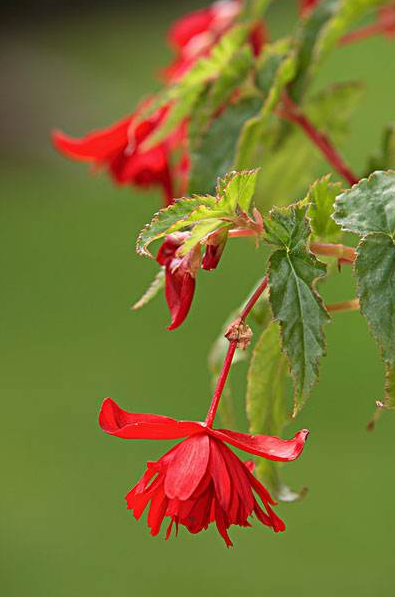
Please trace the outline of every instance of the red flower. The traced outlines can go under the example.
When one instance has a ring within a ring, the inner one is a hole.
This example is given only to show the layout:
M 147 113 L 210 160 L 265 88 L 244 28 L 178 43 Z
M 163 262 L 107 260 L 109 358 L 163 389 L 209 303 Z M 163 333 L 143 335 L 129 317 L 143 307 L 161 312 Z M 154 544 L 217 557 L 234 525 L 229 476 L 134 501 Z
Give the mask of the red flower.
M 102 405 L 99 417 L 99 424 L 106 433 L 126 439 L 173 439 L 188 438 L 175 446 L 156 462 L 147 462 L 147 471 L 126 497 L 127 507 L 132 510 L 135 519 L 139 519 L 149 503 L 148 522 L 152 535 L 158 535 L 164 517 L 170 518 L 166 534 L 166 540 L 170 536 L 173 524 L 183 525 L 192 533 L 198 533 L 214 521 L 227 546 L 233 545 L 226 530 L 232 525 L 251 526 L 247 518 L 254 514 L 259 521 L 277 532 L 286 530 L 284 523 L 271 508 L 275 503 L 266 489 L 252 474 L 250 463 L 245 464 L 226 446 L 225 442 L 245 451 L 271 460 L 288 461 L 296 459 L 301 453 L 308 434 L 307 430 L 300 431 L 290 440 L 283 440 L 276 437 L 260 435 L 253 436 L 224 429 L 213 429 L 200 422 L 190 421 L 180 421 L 160 415 L 127 413 L 108 397 Z M 264 509 L 259 505 L 258 497 Z
M 147 151 L 140 148 L 143 142 L 162 122 L 168 111 L 168 107 L 162 108 L 134 127 L 135 120 L 147 106 L 147 102 L 143 102 L 135 113 L 109 127 L 89 134 L 80 139 L 70 137 L 59 131 L 53 132 L 53 141 L 56 148 L 65 155 L 73 159 L 90 162 L 99 167 L 106 167 L 115 182 L 122 185 L 131 184 L 141 187 L 148 187 L 152 185 L 160 185 L 164 192 L 166 204 L 171 203 L 177 191 L 174 187 L 174 182 L 183 163 L 172 167 L 171 156 L 173 149 L 184 148 L 185 134 L 185 125 L 183 125 L 165 141 Z M 184 154 L 180 160 L 185 164 L 186 158 Z
M 235 22 L 240 12 L 241 6 L 240 0 L 220 0 L 209 7 L 195 11 L 184 16 L 174 23 L 169 32 L 168 37 L 169 43 L 174 49 L 177 55 L 173 64 L 164 71 L 167 80 L 173 82 L 187 72 L 198 59 L 208 54 L 221 37 Z M 255 54 L 259 54 L 266 38 L 265 30 L 262 23 L 257 23 L 251 31 L 250 42 Z
M 168 330 L 174 330 L 182 324 L 188 313 L 193 299 L 195 287 L 195 279 L 200 263 L 200 245 L 193 249 L 183 257 L 180 257 L 176 254 L 190 233 L 174 233 L 166 237 L 159 250 L 156 259 L 159 264 L 165 267 L 165 296 L 171 315 L 171 323 L 168 327 Z

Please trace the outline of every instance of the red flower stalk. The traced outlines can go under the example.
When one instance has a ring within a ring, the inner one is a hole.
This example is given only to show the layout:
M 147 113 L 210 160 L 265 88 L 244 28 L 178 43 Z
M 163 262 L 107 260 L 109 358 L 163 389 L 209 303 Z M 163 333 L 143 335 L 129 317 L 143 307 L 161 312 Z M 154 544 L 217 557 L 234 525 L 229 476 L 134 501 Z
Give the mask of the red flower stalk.
M 174 82 L 188 71 L 199 58 L 206 56 L 224 33 L 233 26 L 241 10 L 241 0 L 220 0 L 209 7 L 195 11 L 184 16 L 175 22 L 168 34 L 168 42 L 176 52 L 176 59 L 164 72 L 167 81 Z M 250 36 L 250 42 L 255 55 L 259 54 L 267 38 L 263 23 L 258 23 L 253 26 Z
M 343 36 L 340 40 L 340 45 L 345 45 L 363 40 L 372 36 L 382 34 L 391 39 L 395 36 L 395 3 L 378 8 L 376 21 L 370 25 L 357 29 Z
M 190 233 L 174 233 L 166 237 L 159 250 L 156 259 L 159 264 L 165 267 L 165 296 L 171 315 L 171 323 L 168 327 L 168 330 L 174 330 L 182 324 L 188 313 L 193 299 L 195 287 L 195 279 L 200 263 L 200 245 L 197 246 L 184 256 L 179 257 L 177 253 Z
M 186 135 L 185 124 L 163 142 L 148 150 L 142 150 L 141 146 L 143 142 L 162 122 L 168 111 L 168 107 L 162 108 L 140 123 L 136 127 L 132 126 L 143 110 L 147 108 L 148 102 L 143 102 L 135 112 L 109 127 L 91 133 L 80 139 L 73 138 L 58 131 L 53 132 L 53 143 L 58 150 L 69 158 L 92 163 L 96 167 L 106 167 L 116 183 L 121 185 L 130 184 L 145 188 L 154 185 L 159 185 L 163 190 L 166 204 L 171 203 L 175 195 L 180 192 L 174 188 L 179 171 L 183 172 L 187 160 L 184 147 Z M 183 148 L 184 153 L 179 164 L 173 167 L 171 157 L 173 150 Z
M 102 406 L 99 417 L 99 424 L 106 433 L 125 439 L 174 439 L 187 438 L 169 451 L 156 462 L 148 462 L 146 471 L 141 479 L 126 496 L 127 506 L 133 513 L 135 519 L 139 519 L 149 503 L 148 524 L 153 536 L 158 535 L 164 518 L 170 519 L 166 534 L 166 540 L 170 537 L 173 524 L 185 526 L 190 533 L 198 533 L 215 521 L 218 530 L 228 547 L 233 545 L 227 531 L 231 525 L 251 526 L 248 519 L 253 513 L 261 523 L 277 532 L 285 530 L 285 524 L 275 513 L 272 508 L 275 503 L 266 489 L 252 474 L 250 463 L 244 463 L 226 446 L 225 442 L 254 455 L 277 461 L 291 461 L 299 458 L 309 431 L 301 430 L 290 441 L 275 437 L 260 435 L 255 436 L 223 429 L 213 429 L 202 422 L 180 421 L 161 415 L 128 413 L 107 397 Z

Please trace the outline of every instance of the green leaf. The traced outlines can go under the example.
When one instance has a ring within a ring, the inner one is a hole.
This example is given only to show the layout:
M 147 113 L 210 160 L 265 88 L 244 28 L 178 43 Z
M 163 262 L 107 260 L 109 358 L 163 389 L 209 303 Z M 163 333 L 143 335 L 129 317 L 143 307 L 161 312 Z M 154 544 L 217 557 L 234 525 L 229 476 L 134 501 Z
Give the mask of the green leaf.
M 190 236 L 183 244 L 180 250 L 180 255 L 184 255 L 190 251 L 196 245 L 200 242 L 204 240 L 210 234 L 223 228 L 229 228 L 232 226 L 227 223 L 217 218 L 211 218 L 196 224 L 193 228 Z
M 159 211 L 152 220 L 141 232 L 137 240 L 136 250 L 139 254 L 151 256 L 148 250 L 148 245 L 152 242 L 167 235 L 193 226 L 190 237 L 184 244 L 181 250 L 181 254 L 185 254 L 210 233 L 216 230 L 230 225 L 240 209 L 247 211 L 255 189 L 257 170 L 233 172 L 217 183 L 217 196 L 195 196 L 178 200 L 173 204 Z
M 395 408 L 394 376 L 395 362 L 395 243 L 394 238 L 381 233 L 377 234 L 373 233 L 366 236 L 360 243 L 357 250 L 357 258 L 355 264 L 355 270 L 357 278 L 358 295 L 360 300 L 361 312 L 366 318 L 371 332 L 379 347 L 386 366 L 386 382 L 383 406 L 387 408 Z
M 367 176 L 375 170 L 380 170 L 395 169 L 395 124 L 388 124 L 384 130 L 380 149 L 369 160 Z
M 357 81 L 348 81 L 339 83 L 332 84 L 315 93 L 311 98 L 307 98 L 303 105 L 303 109 L 316 128 L 322 132 L 328 134 L 333 142 L 342 143 L 349 132 L 349 121 L 357 105 L 360 101 L 364 92 L 364 85 Z
M 331 217 L 334 210 L 334 202 L 341 189 L 341 183 L 330 183 L 330 175 L 326 175 L 314 183 L 310 188 L 306 199 L 306 203 L 311 205 L 308 213 L 313 234 L 317 238 L 326 242 L 337 242 L 341 236 L 341 229 Z
M 221 78 L 223 72 L 228 73 L 227 67 L 234 58 L 235 54 L 240 48 L 248 36 L 248 26 L 240 24 L 235 26 L 222 36 L 220 40 L 214 47 L 209 56 L 201 59 L 178 81 L 158 95 L 155 102 L 140 117 L 139 122 L 149 114 L 161 107 L 171 103 L 172 106 L 163 122 L 144 143 L 143 147 L 147 150 L 164 140 L 176 127 L 181 121 L 190 115 L 204 90 L 208 82 Z
M 260 99 L 256 97 L 242 99 L 236 104 L 230 106 L 213 121 L 208 130 L 204 134 L 198 148 L 192 148 L 191 156 L 191 169 L 189 187 L 189 192 L 213 192 L 217 178 L 223 176 L 232 169 L 235 157 L 236 147 L 243 124 L 250 119 L 252 115 L 256 114 L 261 104 Z
M 273 322 L 268 328 L 263 330 L 253 350 L 247 378 L 247 393 L 246 402 L 250 433 L 278 436 L 282 436 L 284 428 L 289 422 L 292 414 L 292 409 L 288 396 L 289 386 L 287 372 L 287 360 L 281 349 L 279 326 Z M 259 458 L 256 470 L 259 477 L 275 499 L 286 501 L 292 501 L 299 498 L 300 494 L 293 492 L 281 481 L 280 472 L 281 463 Z
M 245 212 L 248 212 L 255 189 L 256 185 L 257 177 L 259 170 L 255 169 L 256 170 L 247 170 L 240 172 L 231 172 L 224 180 L 224 184 L 219 187 L 223 195 L 225 200 L 233 212 L 238 207 Z
M 212 207 L 216 206 L 216 201 L 214 197 L 206 196 L 195 196 L 191 198 L 184 198 L 176 200 L 176 202 L 168 207 L 161 210 L 155 214 L 151 222 L 141 231 L 136 243 L 136 249 L 137 253 L 150 257 L 152 256 L 147 247 L 151 242 L 164 236 L 172 226 L 174 226 L 187 218 L 187 216 L 201 206 Z
M 283 90 L 287 84 L 294 77 L 296 64 L 295 59 L 295 55 L 289 51 L 289 44 L 288 40 L 281 40 L 277 42 L 266 46 L 257 64 L 256 85 L 262 96 L 262 103 L 259 112 L 245 122 L 238 141 L 237 152 L 235 159 L 235 167 L 239 169 L 243 168 L 252 163 L 257 144 L 261 139 L 267 126 L 269 116 L 276 106 Z
M 227 104 L 235 90 L 240 86 L 251 70 L 253 66 L 253 58 L 250 46 L 245 46 L 238 51 L 222 71 L 219 77 L 215 79 L 207 89 L 206 93 L 202 94 L 196 104 L 191 114 L 188 131 L 190 146 L 197 148 L 209 126 L 211 120 L 218 110 Z
M 329 322 L 329 317 L 318 294 L 314 288 L 315 281 L 325 276 L 326 266 L 320 262 L 309 252 L 308 241 L 311 231 L 306 215 L 308 207 L 299 204 L 286 208 L 274 208 L 270 213 L 270 219 L 265 221 L 268 242 L 278 247 L 269 259 L 269 273 L 270 301 L 275 320 L 280 322 L 283 349 L 287 355 L 294 384 L 294 415 L 301 408 L 318 376 L 319 361 L 326 351 L 323 325 Z
M 374 173 L 367 179 L 363 179 L 357 184 L 338 196 L 335 205 L 334 220 L 341 226 L 343 230 L 353 232 L 362 236 L 371 233 L 380 233 L 392 236 L 395 232 L 395 171 L 379 171 Z
M 290 88 L 292 97 L 298 101 L 303 94 L 312 75 L 316 73 L 321 62 L 336 45 L 338 41 L 346 32 L 352 24 L 362 18 L 376 7 L 385 4 L 386 0 L 321 0 L 306 20 L 302 19 L 295 35 L 294 42 L 298 65 L 297 74 Z
M 386 368 L 386 394 L 382 405 L 389 408 L 395 408 L 394 376 L 395 360 L 395 171 L 382 172 L 374 172 L 368 179 L 363 179 L 356 185 L 339 196 L 336 201 L 334 219 L 343 229 L 356 233 L 363 237 L 357 249 L 357 258 L 355 264 L 355 271 L 357 279 L 357 288 L 362 314 L 366 317 L 370 329 L 380 349 Z
M 259 207 L 268 207 L 272 205 L 285 205 L 291 203 L 307 192 L 310 182 L 328 168 L 321 154 L 299 128 L 295 126 L 287 127 L 287 136 L 278 143 L 278 138 L 282 133 L 281 127 L 277 123 L 277 127 L 268 128 L 263 138 L 262 175 L 259 180 L 259 192 L 260 202 Z M 361 87 L 358 83 L 348 82 L 328 86 L 304 101 L 302 108 L 316 128 L 329 135 L 339 145 L 344 140 L 349 127 L 349 119 L 352 111 L 361 94 Z
M 137 310 L 141 308 L 147 304 L 164 288 L 165 284 L 165 268 L 162 266 L 145 292 L 141 297 L 136 303 L 131 306 L 132 310 Z

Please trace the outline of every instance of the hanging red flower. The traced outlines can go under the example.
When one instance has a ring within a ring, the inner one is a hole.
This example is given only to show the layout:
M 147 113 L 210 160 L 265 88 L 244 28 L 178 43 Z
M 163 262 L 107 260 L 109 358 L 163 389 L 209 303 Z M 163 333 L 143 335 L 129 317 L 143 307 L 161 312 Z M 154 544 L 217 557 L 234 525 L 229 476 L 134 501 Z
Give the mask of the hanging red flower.
M 240 12 L 242 3 L 238 0 L 221 0 L 206 8 L 189 13 L 177 20 L 170 29 L 168 35 L 169 44 L 176 51 L 176 59 L 164 72 L 167 81 L 173 82 L 185 74 L 198 59 L 207 55 L 223 34 L 233 26 Z M 266 40 L 267 35 L 263 23 L 259 22 L 252 27 L 250 35 L 250 43 L 256 56 L 259 54 Z
M 53 131 L 53 145 L 63 154 L 72 159 L 89 162 L 96 167 L 106 167 L 116 183 L 121 185 L 130 184 L 145 188 L 155 185 L 159 186 L 163 189 L 166 205 L 172 202 L 175 195 L 182 194 L 184 189 L 175 188 L 175 181 L 179 178 L 184 182 L 185 176 L 179 176 L 186 169 L 187 158 L 185 153 L 186 135 L 186 128 L 184 124 L 165 140 L 149 150 L 142 149 L 142 145 L 145 140 L 162 122 L 168 111 L 168 107 L 161 108 L 135 126 L 135 121 L 149 104 L 150 100 L 142 103 L 134 113 L 107 128 L 93 132 L 80 139 L 71 137 L 59 131 Z M 178 164 L 172 165 L 172 153 L 177 150 L 182 150 L 181 160 Z
M 198 245 L 184 256 L 178 256 L 178 251 L 190 233 L 175 233 L 167 236 L 159 249 L 156 260 L 161 265 L 165 267 L 165 295 L 171 316 L 171 322 L 167 330 L 174 330 L 182 324 L 188 314 L 193 299 L 195 288 L 195 280 L 200 264 L 200 246 Z
M 240 433 L 224 429 L 213 429 L 204 423 L 193 421 L 180 421 L 162 415 L 128 413 L 108 397 L 103 403 L 99 417 L 99 424 L 106 433 L 125 439 L 173 439 L 187 438 L 169 451 L 156 462 L 148 462 L 146 471 L 141 479 L 126 496 L 127 506 L 133 513 L 135 519 L 139 519 L 149 503 L 148 522 L 153 537 L 158 534 L 165 517 L 169 519 L 166 535 L 168 540 L 173 526 L 183 525 L 192 533 L 197 533 L 207 528 L 210 523 L 215 522 L 218 530 L 228 547 L 233 545 L 227 531 L 231 525 L 251 526 L 248 519 L 253 513 L 261 523 L 277 532 L 285 530 L 285 524 L 275 513 L 272 508 L 275 503 L 266 489 L 252 474 L 250 463 L 245 464 L 227 447 L 226 442 L 251 454 L 278 461 L 293 461 L 302 453 L 308 430 L 299 431 L 292 440 L 283 440 L 277 437 Z M 258 497 L 264 507 L 259 504 Z

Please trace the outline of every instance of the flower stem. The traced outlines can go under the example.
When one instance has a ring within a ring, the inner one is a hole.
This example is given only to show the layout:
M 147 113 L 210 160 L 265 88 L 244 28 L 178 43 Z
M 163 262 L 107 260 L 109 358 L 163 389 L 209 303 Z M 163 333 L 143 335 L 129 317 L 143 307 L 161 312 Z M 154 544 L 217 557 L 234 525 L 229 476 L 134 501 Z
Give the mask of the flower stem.
M 395 7 L 392 7 L 392 13 L 389 12 L 387 18 L 384 18 L 373 24 L 360 28 L 345 35 L 338 41 L 340 46 L 351 44 L 382 33 L 390 35 L 392 31 L 395 27 Z
M 282 108 L 277 111 L 278 115 L 283 118 L 298 125 L 312 141 L 321 152 L 332 167 L 351 185 L 356 184 L 359 180 L 353 172 L 352 172 L 326 135 L 317 130 L 310 120 L 301 111 L 297 105 L 292 101 L 290 97 L 284 94 L 282 104 Z
M 232 363 L 233 358 L 238 344 L 238 340 L 231 340 L 229 345 L 220 374 L 218 378 L 212 400 L 206 417 L 205 424 L 208 427 L 212 427 L 222 394 Z M 247 317 L 259 298 L 268 286 L 268 278 L 266 275 L 265 277 L 246 304 L 241 313 L 239 319 L 243 322 Z
M 359 299 L 355 299 L 353 300 L 340 302 L 327 305 L 326 306 L 327 311 L 329 312 L 350 311 L 354 311 L 359 310 L 360 306 Z
M 315 254 L 323 256 L 335 257 L 345 264 L 351 264 L 355 261 L 356 257 L 356 252 L 354 248 L 346 246 L 342 244 L 334 244 L 328 243 L 312 242 L 310 245 L 310 250 Z

